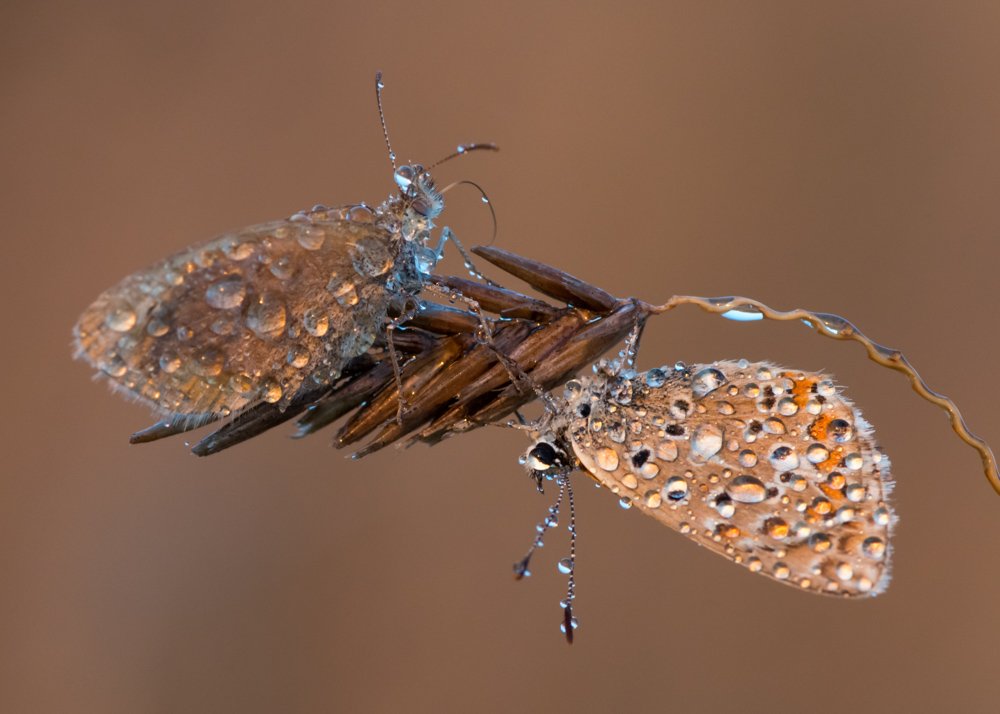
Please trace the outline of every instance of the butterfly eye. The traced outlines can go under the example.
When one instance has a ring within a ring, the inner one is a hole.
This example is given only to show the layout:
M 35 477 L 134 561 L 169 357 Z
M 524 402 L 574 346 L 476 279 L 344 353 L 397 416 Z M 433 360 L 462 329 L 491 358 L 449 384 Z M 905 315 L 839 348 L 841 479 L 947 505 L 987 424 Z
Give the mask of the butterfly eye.
M 560 462 L 559 453 L 550 443 L 542 441 L 533 446 L 528 453 L 527 464 L 530 468 L 536 471 L 545 471 L 555 466 Z

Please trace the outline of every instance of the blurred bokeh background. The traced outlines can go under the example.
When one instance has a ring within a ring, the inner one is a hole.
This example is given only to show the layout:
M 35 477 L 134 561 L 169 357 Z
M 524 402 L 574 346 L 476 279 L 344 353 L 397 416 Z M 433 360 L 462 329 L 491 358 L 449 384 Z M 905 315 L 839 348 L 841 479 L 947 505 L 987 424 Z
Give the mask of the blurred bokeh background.
M 894 582 L 885 596 L 859 604 L 805 595 L 733 567 L 593 489 L 580 489 L 579 636 L 571 649 L 559 635 L 562 540 L 551 537 L 529 581 L 515 583 L 510 575 L 546 505 L 515 461 L 527 442 L 520 433 L 491 428 L 430 448 L 388 450 L 355 464 L 329 446 L 329 434 L 291 443 L 287 427 L 208 460 L 191 457 L 181 439 L 130 448 L 125 437 L 150 421 L 145 410 L 116 398 L 70 355 L 70 329 L 81 308 L 124 275 L 193 242 L 319 203 L 378 202 L 393 188 L 372 92 L 374 71 L 385 71 L 387 120 L 399 158 L 431 162 L 465 140 L 495 140 L 503 150 L 452 162 L 438 172 L 439 181 L 471 178 L 487 188 L 499 215 L 498 245 L 560 266 L 619 294 L 660 301 L 675 293 L 751 295 L 779 307 L 800 306 L 846 314 L 876 338 L 905 350 L 931 384 L 957 399 L 974 430 L 1000 445 L 996 284 L 1000 250 L 1000 8 L 994 3 L 612 3 L 68 2 L 7 0 L 0 9 L 0 207 L 3 223 L 3 473 L 0 479 L 0 710 L 5 712 L 636 711 L 997 711 L 996 654 L 1000 626 L 1000 500 L 983 479 L 977 454 L 954 438 L 942 413 L 915 397 L 902 377 L 872 365 L 859 346 L 825 340 L 794 324 L 734 324 L 688 309 L 652 321 L 644 341 L 641 365 L 745 357 L 834 372 L 861 406 L 893 459 L 898 513 Z M 443 219 L 470 245 L 489 240 L 491 219 L 472 190 L 456 189 Z

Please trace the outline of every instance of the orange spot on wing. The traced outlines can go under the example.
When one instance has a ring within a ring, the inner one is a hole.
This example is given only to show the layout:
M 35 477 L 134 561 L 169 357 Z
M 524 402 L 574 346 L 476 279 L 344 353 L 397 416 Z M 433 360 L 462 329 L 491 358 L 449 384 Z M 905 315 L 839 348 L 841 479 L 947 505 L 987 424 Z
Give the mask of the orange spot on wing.
M 827 428 L 833 417 L 829 413 L 819 416 L 809 427 L 808 432 L 811 438 L 817 441 L 824 441 L 827 437 Z
M 828 473 L 834 470 L 840 463 L 844 454 L 844 450 L 842 446 L 838 446 L 830 451 L 829 457 L 815 466 L 821 473 Z
M 792 390 L 792 394 L 795 404 L 801 408 L 805 407 L 813 388 L 817 381 L 814 377 L 803 377 L 794 381 L 794 385 Z

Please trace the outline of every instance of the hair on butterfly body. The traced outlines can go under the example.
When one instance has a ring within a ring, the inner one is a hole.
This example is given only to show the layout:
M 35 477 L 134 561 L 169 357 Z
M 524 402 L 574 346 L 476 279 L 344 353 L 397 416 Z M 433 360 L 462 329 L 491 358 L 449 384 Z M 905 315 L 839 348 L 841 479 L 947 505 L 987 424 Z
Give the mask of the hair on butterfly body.
M 441 255 L 446 234 L 432 247 L 431 230 L 445 203 L 428 170 L 418 163 L 398 167 L 389 148 L 398 192 L 376 206 L 357 204 L 334 208 L 318 206 L 285 219 L 242 229 L 187 249 L 127 278 L 100 295 L 83 313 L 74 329 L 75 355 L 91 363 L 114 388 L 168 417 L 176 429 L 185 429 L 239 413 L 261 402 L 284 408 L 299 394 L 334 384 L 350 361 L 366 353 L 383 331 L 392 300 L 413 298 L 422 290 Z M 466 145 L 441 161 L 478 149 L 496 149 L 492 144 Z M 376 86 L 381 118 L 381 75 Z

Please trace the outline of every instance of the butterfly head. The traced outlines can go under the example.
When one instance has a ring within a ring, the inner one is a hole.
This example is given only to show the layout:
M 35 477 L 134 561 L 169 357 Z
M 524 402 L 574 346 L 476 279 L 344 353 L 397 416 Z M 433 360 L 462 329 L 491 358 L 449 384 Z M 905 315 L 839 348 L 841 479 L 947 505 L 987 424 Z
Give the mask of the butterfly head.
M 444 208 L 444 200 L 441 194 L 437 189 L 429 172 L 420 164 L 400 166 L 394 173 L 394 179 L 401 192 L 402 197 L 412 211 L 424 218 L 431 220 L 438 216 Z

